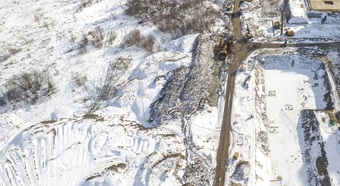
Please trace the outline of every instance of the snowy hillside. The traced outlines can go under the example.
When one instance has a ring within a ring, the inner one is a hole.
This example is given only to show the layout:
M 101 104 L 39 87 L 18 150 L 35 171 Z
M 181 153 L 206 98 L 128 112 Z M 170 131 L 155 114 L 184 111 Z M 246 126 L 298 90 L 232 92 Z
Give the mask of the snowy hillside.
M 210 50 L 213 38 L 196 34 L 188 34 L 180 37 L 161 32 L 151 23 L 142 23 L 137 19 L 124 13 L 127 8 L 126 1 L 112 0 L 39 0 L 34 2 L 29 0 L 2 0 L 0 6 L 0 143 L 0 185 L 174 185 L 202 183 L 212 184 L 213 179 L 221 115 L 223 108 L 219 87 L 225 85 L 219 79 L 218 73 L 213 73 L 218 68 L 212 59 L 213 55 Z M 174 80 L 181 69 L 185 69 L 183 77 L 192 77 L 178 80 L 183 83 L 182 87 L 165 87 L 171 83 L 178 84 Z M 149 113 L 161 118 L 164 123 L 151 122 L 155 117 Z M 162 99 L 165 94 L 174 99 L 168 103 Z M 164 111 L 155 106 L 152 112 L 150 106 L 160 104 Z M 177 99 L 183 99 L 183 105 L 177 105 Z M 176 116 L 172 115 L 176 109 L 182 109 Z M 179 95 L 180 89 L 187 94 Z M 135 43 L 138 38 L 141 43 Z

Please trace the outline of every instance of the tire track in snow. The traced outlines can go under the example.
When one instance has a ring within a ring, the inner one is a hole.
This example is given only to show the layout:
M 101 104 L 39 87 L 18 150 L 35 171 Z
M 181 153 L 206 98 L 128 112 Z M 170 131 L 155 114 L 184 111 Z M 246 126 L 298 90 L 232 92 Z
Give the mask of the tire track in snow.
M 15 152 L 11 152 L 8 158 L 11 162 L 13 165 L 13 169 L 16 169 L 17 175 L 16 173 L 16 178 L 18 179 L 21 184 L 19 185 L 27 185 L 31 184 L 26 180 L 28 180 L 25 174 L 24 173 L 23 175 L 24 171 L 22 164 L 22 161 L 19 159 L 17 151 L 13 151 Z
M 132 128 L 124 132 L 125 127 L 118 124 L 113 128 L 109 122 L 106 127 L 104 122 L 96 122 L 95 120 L 71 119 L 64 119 L 54 123 L 42 124 L 38 127 L 29 128 L 20 134 L 21 136 L 10 143 L 11 148 L 1 154 L 0 161 L 0 178 L 0 185 L 52 185 L 56 184 L 61 185 L 81 185 L 86 179 L 95 174 L 100 173 L 104 175 L 111 175 L 112 173 L 106 171 L 108 167 L 121 163 L 125 164 L 129 163 L 127 170 L 133 171 L 133 166 L 137 166 L 143 158 L 152 152 L 156 146 L 155 142 L 149 142 L 154 138 L 137 129 Z M 163 143 L 161 143 L 163 154 L 170 151 L 170 147 Z M 130 162 L 131 155 L 141 157 Z M 126 137 L 118 137 L 123 134 Z M 8 158 L 9 163 L 1 163 L 7 161 Z M 117 142 L 117 138 L 122 140 Z M 130 126 L 126 122 L 125 125 Z M 55 152 L 54 156 L 51 152 Z M 162 138 L 157 139 L 162 141 Z

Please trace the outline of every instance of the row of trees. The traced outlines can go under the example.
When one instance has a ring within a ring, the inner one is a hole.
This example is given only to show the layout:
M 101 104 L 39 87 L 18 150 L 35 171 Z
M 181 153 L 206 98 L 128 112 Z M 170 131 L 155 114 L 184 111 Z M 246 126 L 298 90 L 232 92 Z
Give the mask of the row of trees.
M 211 27 L 215 22 L 220 15 L 219 10 L 210 5 L 207 0 L 187 0 L 183 1 L 171 0 L 129 0 L 127 6 L 126 14 L 133 16 L 140 20 L 142 22 L 151 22 L 157 26 L 162 31 L 180 35 L 209 32 Z

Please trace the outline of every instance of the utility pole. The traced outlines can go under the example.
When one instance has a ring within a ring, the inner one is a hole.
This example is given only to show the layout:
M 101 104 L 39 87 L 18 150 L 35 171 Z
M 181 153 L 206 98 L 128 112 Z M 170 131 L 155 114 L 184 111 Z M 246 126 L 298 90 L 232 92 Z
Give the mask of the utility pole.
M 283 24 L 284 16 L 286 12 L 288 6 L 289 0 L 283 0 L 283 5 L 282 3 L 280 7 L 281 17 L 281 35 L 283 35 Z
M 281 15 L 281 35 L 283 35 L 283 16 L 285 11 L 282 9 L 280 9 Z
M 272 21 L 272 26 L 273 38 L 275 38 L 275 28 L 276 30 L 275 25 L 273 19 Z

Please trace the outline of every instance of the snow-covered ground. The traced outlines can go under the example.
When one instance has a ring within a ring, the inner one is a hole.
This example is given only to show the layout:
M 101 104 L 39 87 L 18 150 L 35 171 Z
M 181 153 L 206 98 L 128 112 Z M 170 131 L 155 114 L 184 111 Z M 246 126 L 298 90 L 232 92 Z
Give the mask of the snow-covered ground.
M 311 171 L 319 168 L 314 164 L 322 151 L 322 146 L 315 146 L 310 149 L 313 140 L 307 139 L 310 135 L 323 136 L 319 141 L 324 142 L 326 154 L 329 163 L 327 169 L 331 183 L 336 186 L 340 175 L 336 171 L 340 169 L 336 155 L 339 145 L 337 141 L 339 132 L 336 126 L 327 125 L 330 120 L 318 118 L 320 125 L 309 135 L 306 127 L 312 118 L 305 118 L 304 110 L 318 110 L 322 114 L 321 110 L 333 108 L 333 98 L 329 99 L 329 80 L 326 71 L 326 65 L 320 60 L 309 55 L 304 55 L 294 49 L 284 51 L 280 50 L 261 50 L 251 55 L 241 67 L 236 78 L 236 84 L 232 123 L 233 143 L 230 150 L 232 156 L 236 151 L 242 156 L 236 160 L 231 158 L 228 163 L 227 183 L 233 182 L 251 185 L 303 185 L 307 183 L 314 186 L 321 182 L 323 174 Z M 242 172 L 239 168 L 243 165 Z M 246 161 L 248 166 L 244 166 Z M 324 118 L 328 117 L 325 113 Z M 307 154 L 310 154 L 309 160 Z
M 271 171 L 270 180 L 274 180 L 280 175 L 283 179 L 283 183 L 289 185 L 302 185 L 307 182 L 305 173 L 301 168 L 303 164 L 298 136 L 298 129 L 297 124 L 299 119 L 300 111 L 304 109 L 325 109 L 325 104 L 323 98 L 325 87 L 323 87 L 324 81 L 321 77 L 326 71 L 318 69 L 322 62 L 316 60 L 300 59 L 289 59 L 282 57 L 279 64 L 273 64 L 275 69 L 269 68 L 265 64 L 265 74 L 264 74 L 266 90 L 270 96 L 266 96 L 267 116 L 269 124 L 269 128 L 273 130 L 268 132 L 268 139 L 271 158 Z M 271 65 L 272 61 L 266 59 L 266 64 Z M 317 77 L 316 81 L 313 77 Z M 271 94 L 276 96 L 271 96 Z
M 213 60 L 212 49 L 215 41 L 213 36 L 193 34 L 175 38 L 169 34 L 163 33 L 150 23 L 141 23 L 124 13 L 127 0 L 19 0 L 1 0 L 0 8 L 0 185 L 170 185 L 197 184 L 212 185 L 221 123 L 224 107 L 224 90 L 218 87 L 225 87 L 225 73 L 220 69 L 221 65 Z M 262 50 L 251 55 L 238 72 L 236 79 L 235 101 L 233 105 L 232 128 L 233 143 L 229 155 L 238 152 L 242 155 L 236 161 L 231 158 L 227 163 L 228 169 L 227 182 L 245 183 L 249 185 L 267 185 L 271 184 L 304 185 L 311 176 L 315 182 L 325 178 L 335 185 L 340 184 L 338 156 L 339 133 L 336 127 L 329 125 L 329 117 L 322 111 L 317 111 L 302 113 L 307 116 L 315 114 L 316 120 L 301 115 L 301 110 L 332 108 L 331 98 L 324 100 L 324 96 L 330 89 L 327 83 L 326 67 L 320 60 L 308 55 L 301 55 L 302 51 Z M 49 94 L 41 96 L 33 102 L 6 100 L 2 94 L 11 88 L 9 81 L 25 73 L 35 72 L 42 72 L 55 86 Z M 271 29 L 272 25 L 279 17 L 263 17 L 258 1 L 242 3 L 243 15 L 242 28 L 245 33 L 248 24 L 255 36 L 262 40 L 278 36 L 280 31 Z M 320 18 L 308 18 L 308 25 L 286 25 L 296 31 L 294 38 L 321 38 L 336 39 L 340 37 L 339 17 L 328 17 L 324 24 L 319 24 Z M 122 44 L 129 32 L 138 29 L 143 37 L 155 35 L 155 43 L 151 52 L 136 46 L 127 47 Z M 317 175 L 315 162 L 324 151 L 327 155 L 327 170 L 329 177 Z M 309 119 L 316 122 L 318 139 L 307 144 L 308 129 L 303 123 Z M 223 23 L 212 24 L 213 30 L 224 31 Z M 338 52 L 334 51 L 329 57 L 332 61 L 339 61 Z M 303 156 L 312 147 L 316 149 L 308 156 Z M 160 116 L 161 124 L 150 121 Z M 333 70 L 338 67 L 333 63 Z M 340 72 L 335 70 L 335 76 Z M 153 119 L 152 113 L 157 113 Z M 219 6 L 224 2 L 218 1 Z
M 127 0 L 93 0 L 87 7 L 80 4 L 86 1 L 70 0 L 40 0 L 36 1 L 24 0 L 19 1 L 3 0 L 0 5 L 0 88 L 3 92 L 8 81 L 16 75 L 33 71 L 46 72 L 55 86 L 53 93 L 46 95 L 33 104 L 17 103 L 0 103 L 0 185 L 174 185 L 202 183 L 202 179 L 208 184 L 212 185 L 219 134 L 220 120 L 224 102 L 222 96 L 218 101 L 218 107 L 211 107 L 207 104 L 203 104 L 204 108 L 181 122 L 174 120 L 155 128 L 150 128 L 150 104 L 160 98 L 159 93 L 176 69 L 183 67 L 190 69 L 197 64 L 193 57 L 197 34 L 189 35 L 174 39 L 171 35 L 159 32 L 157 28 L 148 24 L 138 24 L 137 20 L 124 14 Z M 127 34 L 133 29 L 139 29 L 142 36 L 155 35 L 156 40 L 153 52 L 149 53 L 138 47 L 123 47 L 122 43 Z M 192 72 L 192 79 L 209 77 L 201 74 L 203 68 L 208 70 L 206 74 L 211 75 L 214 68 L 201 65 Z M 107 83 L 115 88 L 110 90 L 108 100 L 102 100 L 98 98 Z M 96 43 L 92 33 L 102 29 L 104 35 L 102 47 Z M 191 84 L 200 91 L 200 85 L 191 80 Z M 97 109 L 94 113 L 88 112 L 92 107 Z M 219 89 L 215 87 L 210 94 L 215 96 L 213 91 Z

